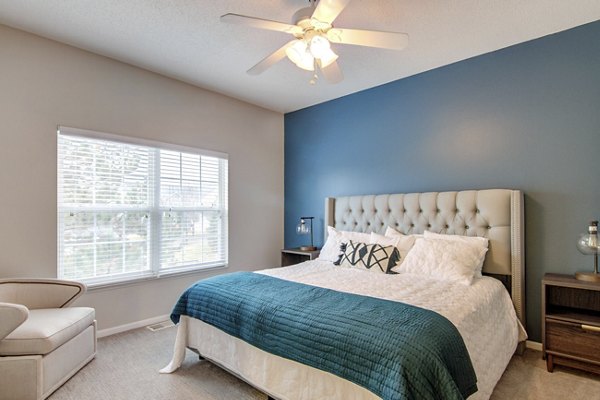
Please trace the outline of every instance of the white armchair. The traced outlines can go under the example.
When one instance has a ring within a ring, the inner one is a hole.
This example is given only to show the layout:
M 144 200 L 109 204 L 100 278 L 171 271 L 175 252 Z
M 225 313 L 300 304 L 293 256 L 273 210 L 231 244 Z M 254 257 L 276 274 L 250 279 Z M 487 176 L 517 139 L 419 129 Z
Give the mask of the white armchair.
M 96 332 L 95 309 L 86 307 L 66 307 L 85 292 L 86 286 L 82 283 L 53 279 L 2 279 L 0 283 L 0 400 L 14 400 L 45 399 L 85 365 L 94 358 L 96 351 Z

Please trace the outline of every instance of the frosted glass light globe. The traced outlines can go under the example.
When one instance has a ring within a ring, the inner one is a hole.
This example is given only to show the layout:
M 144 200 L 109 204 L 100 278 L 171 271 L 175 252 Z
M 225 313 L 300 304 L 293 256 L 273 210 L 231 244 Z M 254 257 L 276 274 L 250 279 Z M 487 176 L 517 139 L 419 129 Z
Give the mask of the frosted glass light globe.
M 338 59 L 339 56 L 336 54 L 330 49 L 327 50 L 320 59 L 320 62 L 321 68 L 325 68 Z
M 321 59 L 328 51 L 332 51 L 330 49 L 330 44 L 329 40 L 324 37 L 325 36 L 317 35 L 310 40 L 310 47 L 309 45 L 310 52 L 314 58 Z
M 296 65 L 300 68 L 311 71 L 315 70 L 314 69 L 314 58 L 308 50 L 308 44 L 303 40 L 297 40 L 295 43 L 286 49 L 286 54 L 289 59 Z
M 286 54 L 289 59 L 295 64 L 296 64 L 301 60 L 303 55 L 307 50 L 307 45 L 305 41 L 301 40 L 296 40 L 294 44 L 286 49 Z

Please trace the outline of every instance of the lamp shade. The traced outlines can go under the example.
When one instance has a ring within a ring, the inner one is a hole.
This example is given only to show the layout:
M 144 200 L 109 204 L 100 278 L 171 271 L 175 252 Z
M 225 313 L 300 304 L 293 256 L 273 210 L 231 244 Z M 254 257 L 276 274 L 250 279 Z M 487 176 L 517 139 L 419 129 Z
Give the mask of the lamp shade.
M 577 242 L 577 247 L 580 252 L 584 254 L 589 255 L 597 254 L 600 250 L 598 243 L 598 239 L 597 234 L 581 234 Z
M 310 246 L 301 246 L 300 249 L 302 250 L 313 251 L 317 249 L 313 244 L 313 236 L 312 221 L 315 217 L 301 217 L 296 229 L 297 234 L 302 235 L 306 235 L 310 234 Z
M 305 234 L 310 234 L 311 232 L 310 224 L 309 226 L 304 219 L 301 219 L 299 224 L 298 224 L 296 229 L 297 233 L 302 235 Z
M 584 254 L 589 255 L 593 255 L 594 259 L 594 272 L 577 272 L 575 275 L 576 279 L 589 281 L 600 282 L 600 275 L 598 272 L 598 253 L 600 253 L 600 249 L 597 230 L 598 226 L 598 221 L 591 221 L 588 227 L 588 234 L 581 234 L 576 244 L 579 251 Z
M 320 57 L 321 68 L 325 68 L 338 59 L 339 56 L 332 51 L 331 49 L 326 49 L 328 50 L 324 51 L 322 57 Z
M 287 57 L 298 67 L 309 71 L 314 71 L 315 67 L 315 60 L 318 60 L 321 68 L 325 68 L 338 59 L 339 56 L 332 50 L 329 40 L 324 35 L 315 35 L 308 41 L 304 39 L 298 39 L 290 46 L 286 50 Z
M 309 52 L 309 46 L 305 40 L 296 40 L 295 43 L 286 49 L 286 54 L 289 59 L 298 67 L 306 70 L 313 71 L 314 69 L 314 59 L 313 55 Z
M 328 50 L 330 50 L 330 43 L 328 39 L 321 35 L 315 35 L 310 41 L 310 45 L 309 49 L 313 57 L 319 59 L 323 57 Z

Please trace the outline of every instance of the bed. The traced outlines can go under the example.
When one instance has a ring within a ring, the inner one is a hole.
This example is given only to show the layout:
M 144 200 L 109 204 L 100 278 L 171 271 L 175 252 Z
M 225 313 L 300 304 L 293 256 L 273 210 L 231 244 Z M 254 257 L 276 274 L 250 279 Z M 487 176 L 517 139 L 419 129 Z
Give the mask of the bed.
M 369 297 L 403 302 L 438 313 L 448 319 L 460 333 L 470 356 L 477 378 L 478 391 L 470 399 L 488 399 L 514 352 L 523 351 L 526 335 L 523 329 L 525 325 L 523 233 L 523 194 L 518 190 L 490 189 L 489 190 L 357 196 L 329 198 L 325 200 L 325 224 L 344 231 L 384 233 L 388 227 L 408 235 L 429 231 L 447 234 L 485 237 L 489 239 L 489 248 L 483 266 L 484 277 L 478 278 L 469 286 L 428 279 L 420 279 L 410 274 L 386 275 L 348 269 L 340 275 L 340 268 L 327 261 L 311 261 L 290 267 L 264 270 L 253 274 Z M 315 367 L 267 352 L 200 320 L 182 314 L 179 323 L 173 359 L 161 372 L 172 373 L 179 367 L 188 348 L 236 375 L 270 396 L 279 399 L 313 399 L 317 398 L 374 399 L 381 398 L 361 385 Z

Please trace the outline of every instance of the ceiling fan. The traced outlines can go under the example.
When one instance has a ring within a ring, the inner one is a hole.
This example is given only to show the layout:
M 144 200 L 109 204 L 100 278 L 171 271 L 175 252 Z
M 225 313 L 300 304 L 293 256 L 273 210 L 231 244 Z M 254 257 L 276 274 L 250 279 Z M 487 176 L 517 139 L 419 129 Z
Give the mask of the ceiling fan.
M 330 83 L 338 83 L 344 78 L 337 62 L 338 56 L 331 48 L 331 43 L 344 44 L 400 50 L 406 47 L 408 43 L 408 35 L 404 33 L 354 29 L 337 28 L 333 27 L 332 23 L 348 4 L 352 0 L 309 0 L 310 6 L 299 10 L 292 16 L 292 24 L 230 13 L 224 15 L 220 18 L 222 22 L 244 25 L 256 28 L 284 32 L 293 35 L 295 39 L 287 43 L 252 67 L 246 72 L 251 75 L 258 75 L 287 56 L 297 67 L 310 71 L 315 71 L 310 83 L 315 84 L 318 78 L 318 70 Z

